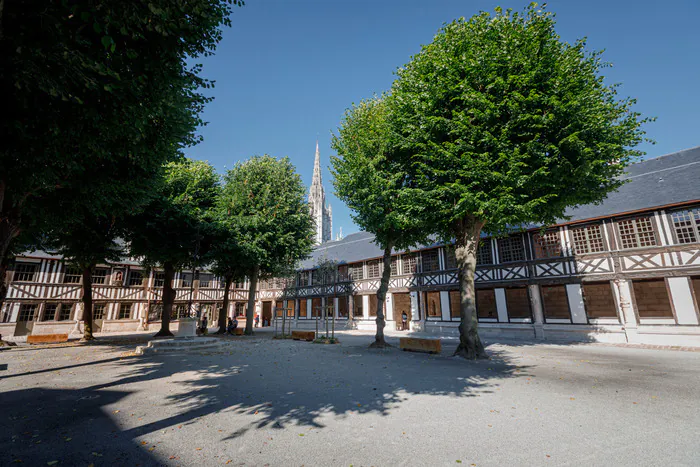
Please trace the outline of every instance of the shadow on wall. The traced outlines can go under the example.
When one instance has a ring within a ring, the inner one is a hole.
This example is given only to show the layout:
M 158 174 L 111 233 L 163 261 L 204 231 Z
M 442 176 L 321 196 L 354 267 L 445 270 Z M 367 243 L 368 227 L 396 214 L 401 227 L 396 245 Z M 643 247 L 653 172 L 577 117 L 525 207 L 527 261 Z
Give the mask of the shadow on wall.
M 7 465 L 19 458 L 27 465 L 43 465 L 59 457 L 62 465 L 108 464 L 113 465 L 162 463 L 139 440 L 159 431 L 185 426 L 180 436 L 186 437 L 187 429 L 207 430 L 197 419 L 206 415 L 226 413 L 235 416 L 226 418 L 232 429 L 207 434 L 218 441 L 233 440 L 252 430 L 305 426 L 325 429 L 324 420 L 329 416 L 339 419 L 370 414 L 389 416 L 412 394 L 466 398 L 495 391 L 503 378 L 527 376 L 527 367 L 517 366 L 496 350 L 491 349 L 492 360 L 467 363 L 460 359 L 402 352 L 397 349 L 368 350 L 364 339 L 346 339 L 342 346 L 326 346 L 256 337 L 234 343 L 224 353 L 139 357 L 106 360 L 95 364 L 89 371 L 117 373 L 108 383 L 73 390 L 37 388 L 2 393 L 0 409 L 4 416 L 0 424 L 5 440 L 0 442 L 0 464 Z M 143 423 L 128 418 L 125 424 L 113 412 L 114 405 L 126 407 L 143 398 L 159 403 L 146 405 Z M 129 384 L 129 392 L 116 390 Z

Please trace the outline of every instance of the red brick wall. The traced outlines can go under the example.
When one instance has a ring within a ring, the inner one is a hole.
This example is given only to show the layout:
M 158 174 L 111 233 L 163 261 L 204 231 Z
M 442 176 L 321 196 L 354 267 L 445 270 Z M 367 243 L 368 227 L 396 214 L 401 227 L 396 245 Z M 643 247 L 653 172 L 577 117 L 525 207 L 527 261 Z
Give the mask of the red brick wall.
M 478 289 L 476 292 L 476 296 L 478 317 L 483 318 L 497 318 L 497 312 L 495 294 L 495 289 Z
M 602 282 L 600 283 L 589 283 L 583 284 L 583 294 L 586 312 L 589 318 L 617 318 L 616 306 L 611 286 L 609 282 Z
M 640 318 L 673 318 L 671 304 L 664 279 L 659 280 L 636 280 L 632 281 L 638 314 Z
M 510 318 L 530 318 L 531 316 L 530 304 L 526 287 L 514 287 L 505 289 L 508 314 Z
M 567 297 L 566 288 L 564 285 L 555 285 L 551 286 L 542 286 L 541 291 L 545 318 L 566 319 L 570 319 L 570 315 Z

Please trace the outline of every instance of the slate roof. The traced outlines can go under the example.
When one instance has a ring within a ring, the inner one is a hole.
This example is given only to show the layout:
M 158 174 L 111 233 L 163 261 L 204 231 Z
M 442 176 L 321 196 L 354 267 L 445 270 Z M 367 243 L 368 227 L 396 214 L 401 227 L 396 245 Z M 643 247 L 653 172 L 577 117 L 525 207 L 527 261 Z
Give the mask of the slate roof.
M 570 218 L 561 223 L 578 221 L 632 212 L 691 201 L 700 200 L 700 146 L 630 165 L 622 179 L 629 181 L 617 191 L 610 194 L 604 202 L 598 205 L 586 205 L 567 210 L 566 215 Z M 339 241 L 327 242 L 316 248 L 309 258 L 301 262 L 300 269 L 313 269 L 322 258 L 344 263 L 351 263 L 382 256 L 383 252 L 373 241 L 375 235 L 365 232 L 351 234 Z

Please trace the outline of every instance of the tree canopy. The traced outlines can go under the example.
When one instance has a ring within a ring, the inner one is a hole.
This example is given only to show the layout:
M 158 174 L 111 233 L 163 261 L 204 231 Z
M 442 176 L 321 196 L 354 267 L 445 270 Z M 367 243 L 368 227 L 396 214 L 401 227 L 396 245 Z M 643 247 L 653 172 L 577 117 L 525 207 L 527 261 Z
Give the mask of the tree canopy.
M 645 137 L 641 125 L 647 121 L 633 110 L 634 99 L 618 98 L 616 85 L 607 85 L 601 71 L 607 66 L 599 52 L 587 52 L 585 39 L 568 45 L 556 34 L 554 15 L 532 4 L 523 13 L 497 9 L 494 15 L 484 12 L 467 20 L 461 18 L 443 27 L 431 42 L 398 71 L 389 100 L 389 121 L 397 134 L 416 185 L 411 204 L 413 214 L 425 220 L 446 241 L 455 240 L 462 285 L 462 315 L 460 352 L 467 356 L 484 355 L 477 332 L 473 293 L 473 272 L 480 232 L 502 233 L 525 223 L 549 224 L 562 217 L 569 206 L 599 202 L 622 183 L 617 177 L 641 153 L 633 148 Z
M 164 268 L 165 280 L 163 293 L 162 334 L 169 334 L 169 322 L 174 296 L 172 289 L 172 279 L 176 270 L 189 266 L 199 266 L 206 261 L 206 254 L 214 232 L 212 222 L 213 211 L 219 191 L 219 177 L 209 162 L 184 159 L 165 164 L 163 178 L 157 188 L 157 192 L 150 204 L 139 214 L 129 219 L 127 238 L 132 256 L 139 257 L 146 266 L 158 266 Z
M 387 104 L 384 97 L 375 97 L 363 101 L 347 110 L 332 144 L 338 155 L 331 158 L 333 181 L 336 195 L 352 210 L 352 218 L 359 227 L 374 234 L 377 243 L 384 251 L 382 279 L 378 291 L 377 329 L 374 346 L 386 346 L 383 331 L 385 324 L 383 310 L 390 277 L 391 249 L 407 249 L 426 239 L 428 230 L 422 223 L 422 219 L 412 213 L 407 204 L 411 202 L 413 184 L 410 173 L 402 163 L 400 148 L 387 119 Z
M 267 155 L 254 157 L 244 162 L 240 162 L 225 175 L 221 198 L 218 207 L 223 223 L 238 232 L 240 243 L 240 261 L 249 266 L 250 292 L 246 321 L 246 334 L 252 334 L 254 306 L 254 295 L 258 277 L 284 276 L 294 269 L 298 261 L 310 254 L 313 244 L 313 224 L 305 194 L 306 188 L 288 158 L 279 159 Z

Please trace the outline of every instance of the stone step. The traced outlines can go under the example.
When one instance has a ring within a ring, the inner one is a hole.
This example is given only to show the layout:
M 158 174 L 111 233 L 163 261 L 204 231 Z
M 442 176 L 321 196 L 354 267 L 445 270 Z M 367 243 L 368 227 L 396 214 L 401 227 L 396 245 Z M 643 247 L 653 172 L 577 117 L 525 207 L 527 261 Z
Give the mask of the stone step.
M 200 337 L 202 338 L 186 338 L 162 339 L 149 341 L 148 345 L 144 346 L 138 346 L 135 351 L 136 354 L 141 355 L 152 353 L 164 353 L 189 352 L 207 350 L 218 350 L 226 344 L 224 340 L 213 338 Z

